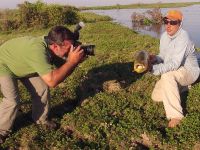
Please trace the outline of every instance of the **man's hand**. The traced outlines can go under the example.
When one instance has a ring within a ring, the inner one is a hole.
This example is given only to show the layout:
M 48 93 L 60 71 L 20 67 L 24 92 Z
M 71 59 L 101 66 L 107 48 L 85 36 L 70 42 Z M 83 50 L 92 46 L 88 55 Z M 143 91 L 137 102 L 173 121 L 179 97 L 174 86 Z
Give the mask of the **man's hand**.
M 75 48 L 74 49 L 73 44 L 70 49 L 70 51 L 68 55 L 68 59 L 67 57 L 68 62 L 72 64 L 77 65 L 83 61 L 85 57 L 85 55 L 83 49 L 82 50 L 80 46 L 79 46 Z
M 157 60 L 156 55 L 152 54 L 150 54 L 149 57 L 149 63 L 151 64 L 155 64 Z
M 156 57 L 157 56 L 153 54 L 149 54 L 148 67 L 148 69 L 146 70 L 151 71 L 152 70 L 153 64 L 155 64 L 157 60 Z
M 83 49 L 81 49 L 79 45 L 75 50 L 73 46 L 71 46 L 66 63 L 62 65 L 62 66 L 58 68 L 53 70 L 53 71 L 42 76 L 42 78 L 49 87 L 55 87 L 61 82 L 68 76 L 69 76 L 80 62 L 82 62 L 85 57 L 85 55 Z

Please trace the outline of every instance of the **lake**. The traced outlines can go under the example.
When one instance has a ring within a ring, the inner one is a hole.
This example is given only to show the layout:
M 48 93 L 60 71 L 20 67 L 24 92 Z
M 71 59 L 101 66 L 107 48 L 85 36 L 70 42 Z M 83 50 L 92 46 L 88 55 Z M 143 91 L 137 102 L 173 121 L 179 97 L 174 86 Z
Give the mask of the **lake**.
M 133 4 L 142 3 L 156 3 L 161 2 L 160 0 L 126 0 L 42 0 L 42 2 L 50 4 L 51 3 L 65 5 L 72 5 L 77 7 L 84 6 L 107 6 L 120 4 L 121 5 Z M 1 0 L 1 2 L 0 9 L 11 8 L 16 8 L 18 3 L 19 4 L 20 4 L 24 2 L 25 0 Z M 198 2 L 198 0 L 162 0 L 162 2 L 163 3 L 167 3 L 184 2 Z M 32 3 L 37 1 L 35 0 L 27 0 L 26 1 L 30 2 Z
M 142 34 L 147 34 L 157 38 L 160 38 L 161 35 L 164 30 L 164 26 L 155 25 L 151 26 L 137 26 L 132 23 L 131 16 L 133 13 L 134 12 L 142 13 L 151 9 L 113 9 L 111 10 L 86 10 L 92 12 L 93 12 L 97 14 L 110 16 L 110 17 L 114 19 L 113 21 L 125 26 L 126 26 Z M 193 5 L 193 6 L 177 8 L 177 9 L 181 10 L 184 16 L 183 27 L 189 34 L 191 39 L 194 43 L 196 47 L 200 47 L 200 19 L 198 19 L 200 16 L 200 5 Z M 165 14 L 170 8 L 162 8 L 161 10 L 162 14 Z M 171 8 L 174 9 L 176 8 Z

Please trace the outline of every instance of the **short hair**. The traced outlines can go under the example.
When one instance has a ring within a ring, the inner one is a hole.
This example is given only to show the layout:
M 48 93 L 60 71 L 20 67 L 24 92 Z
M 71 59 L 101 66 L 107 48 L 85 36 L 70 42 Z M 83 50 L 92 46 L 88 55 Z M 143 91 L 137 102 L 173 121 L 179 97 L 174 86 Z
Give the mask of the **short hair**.
M 67 28 L 63 26 L 56 26 L 52 28 L 49 32 L 47 38 L 46 36 L 47 40 L 47 42 L 50 46 L 51 45 L 55 43 L 59 45 L 63 45 L 61 44 L 65 41 L 63 40 L 70 40 L 75 41 L 74 34 L 74 33 Z

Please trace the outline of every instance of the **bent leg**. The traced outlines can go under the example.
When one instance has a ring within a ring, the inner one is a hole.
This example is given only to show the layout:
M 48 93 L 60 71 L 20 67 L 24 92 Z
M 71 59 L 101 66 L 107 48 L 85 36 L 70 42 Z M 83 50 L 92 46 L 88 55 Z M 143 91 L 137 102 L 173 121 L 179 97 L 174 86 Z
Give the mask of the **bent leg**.
M 33 76 L 35 77 L 24 78 L 20 79 L 22 82 L 26 87 L 30 93 L 31 94 L 32 102 L 32 117 L 35 122 L 39 124 L 42 123 L 46 122 L 48 115 L 49 110 L 49 106 L 50 94 L 49 89 L 45 82 L 38 76 Z
M 162 84 L 163 86 L 162 80 L 161 80 L 157 81 L 157 82 L 153 90 L 151 97 L 154 102 L 162 102 L 163 100 L 163 91 Z
M 172 119 L 174 118 L 181 119 L 184 117 L 183 114 L 182 109 L 180 96 L 179 89 L 180 85 L 182 86 L 186 86 L 192 84 L 194 81 L 190 73 L 183 67 L 182 67 L 176 71 L 171 71 L 166 73 L 161 76 L 161 78 L 163 85 L 164 97 L 163 101 L 165 110 L 166 111 L 166 115 L 168 119 Z
M 19 108 L 19 101 L 20 101 L 18 88 L 17 84 L 17 80 L 9 76 L 0 77 L 0 79 L 1 91 L 3 95 L 3 98 L 1 102 L 0 103 L 0 134 L 2 135 L 6 135 L 9 133 L 14 121 L 16 117 L 17 112 Z

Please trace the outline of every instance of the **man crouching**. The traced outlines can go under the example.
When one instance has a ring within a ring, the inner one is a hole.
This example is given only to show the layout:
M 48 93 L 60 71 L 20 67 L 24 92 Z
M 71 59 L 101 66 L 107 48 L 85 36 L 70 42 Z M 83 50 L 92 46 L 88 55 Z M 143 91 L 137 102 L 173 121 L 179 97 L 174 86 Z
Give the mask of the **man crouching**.
M 199 76 L 200 71 L 196 56 L 194 52 L 195 52 L 194 44 L 190 40 L 188 35 L 186 31 L 182 29 L 183 16 L 181 12 L 177 10 L 169 10 L 163 20 L 165 27 L 165 31 L 162 35 L 160 41 L 160 51 L 159 55 L 153 57 L 152 63 L 157 62 L 152 67 L 151 72 L 155 75 L 161 75 L 161 78 L 156 84 L 152 94 L 152 99 L 157 102 L 163 102 L 167 118 L 169 120 L 168 127 L 174 127 L 178 125 L 181 121 L 184 116 L 183 113 L 181 103 L 180 94 L 181 88 L 190 85 L 196 81 Z

